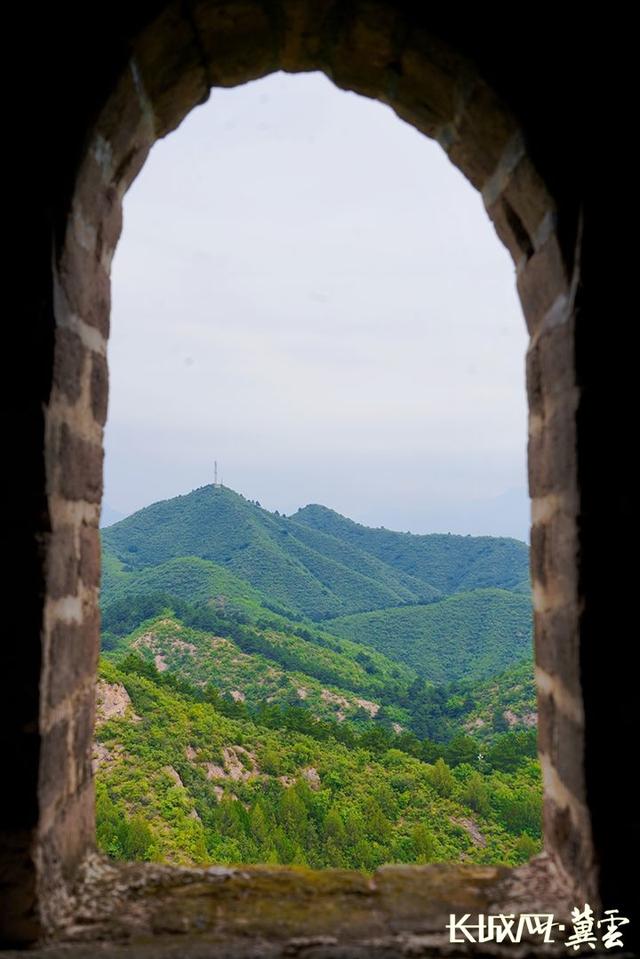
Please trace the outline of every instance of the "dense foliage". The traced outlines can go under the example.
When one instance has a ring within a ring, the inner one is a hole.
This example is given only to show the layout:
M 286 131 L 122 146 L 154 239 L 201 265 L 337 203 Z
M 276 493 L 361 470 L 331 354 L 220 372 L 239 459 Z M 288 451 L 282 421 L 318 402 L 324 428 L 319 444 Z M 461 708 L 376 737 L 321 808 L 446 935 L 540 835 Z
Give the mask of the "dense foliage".
M 103 625 L 97 765 L 99 846 L 115 859 L 165 859 L 182 863 L 273 862 L 372 869 L 385 862 L 469 861 L 517 863 L 539 849 L 541 784 L 536 756 L 535 701 L 531 656 L 531 610 L 526 581 L 527 547 L 513 540 L 404 534 L 364 528 L 322 507 L 308 507 L 289 518 L 267 512 L 229 490 L 209 487 L 148 508 L 104 531 L 102 607 Z
M 382 651 L 388 656 L 411 667 L 434 682 L 445 682 L 463 676 L 479 679 L 490 676 L 514 661 L 527 655 L 532 647 L 530 598 L 524 594 L 494 589 L 479 589 L 472 592 L 459 593 L 432 604 L 379 610 L 330 620 L 325 623 L 325 628 L 339 635 Z
M 222 584 L 225 571 L 251 585 L 255 594 L 265 594 L 278 604 L 316 620 L 385 607 L 430 602 L 452 593 L 480 588 L 517 589 L 528 574 L 528 548 L 521 542 L 497 538 L 430 535 L 420 536 L 365 528 L 321 507 L 307 507 L 290 518 L 268 512 L 230 490 L 208 486 L 183 496 L 151 505 L 102 532 L 110 575 L 104 586 L 112 588 L 119 572 L 136 572 L 187 557 L 196 557 L 214 564 L 210 567 L 191 567 L 186 575 L 192 576 L 198 590 L 207 576 Z M 144 582 L 144 592 L 167 588 L 163 572 L 150 574 L 154 583 Z M 231 596 L 229 588 L 220 590 Z M 179 578 L 175 569 L 170 575 Z
M 221 710 L 215 695 L 158 673 L 135 657 L 119 667 L 103 663 L 102 682 L 113 688 L 124 687 L 131 700 L 124 713 L 101 723 L 98 733 L 98 838 L 101 848 L 115 858 L 158 859 L 184 863 L 273 862 L 372 869 L 385 862 L 432 862 L 464 859 L 484 863 L 520 863 L 540 847 L 540 784 L 535 760 L 521 754 L 506 773 L 485 757 L 448 764 L 443 757 L 429 763 L 385 742 L 362 736 L 348 746 L 311 724 L 303 731 L 292 728 L 286 717 L 232 716 L 233 704 Z
M 296 512 L 290 519 L 298 525 L 305 525 L 328 534 L 381 560 L 384 564 L 411 575 L 415 579 L 432 585 L 444 595 L 481 588 L 529 589 L 528 549 L 524 543 L 514 539 L 499 537 L 478 537 L 443 534 L 419 535 L 363 526 L 323 506 L 310 505 Z

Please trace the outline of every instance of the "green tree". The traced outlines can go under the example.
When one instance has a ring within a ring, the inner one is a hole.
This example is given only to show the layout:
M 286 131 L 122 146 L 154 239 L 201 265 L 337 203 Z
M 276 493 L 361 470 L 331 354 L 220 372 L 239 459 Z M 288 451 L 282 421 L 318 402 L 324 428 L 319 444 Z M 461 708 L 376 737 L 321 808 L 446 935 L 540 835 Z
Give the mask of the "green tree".
M 490 803 L 488 790 L 485 780 L 481 774 L 476 771 L 472 771 L 460 791 L 459 797 L 461 802 L 476 811 L 481 815 L 486 816 L 490 814 Z
M 380 805 L 373 796 L 365 798 L 363 806 L 363 816 L 365 831 L 369 839 L 382 844 L 389 841 L 391 834 L 391 826 Z
M 415 861 L 419 863 L 426 863 L 431 861 L 433 855 L 434 843 L 433 835 L 423 823 L 418 823 L 413 828 L 411 832 L 411 837 Z
M 121 831 L 122 841 L 123 858 L 136 861 L 150 861 L 153 857 L 153 834 L 148 824 L 142 815 L 137 814 L 130 820 L 125 820 Z
M 476 764 L 480 750 L 478 742 L 473 738 L 461 733 L 452 739 L 445 749 L 445 758 L 448 764 L 453 767 L 466 763 L 471 765 Z
M 288 837 L 300 843 L 305 843 L 308 829 L 308 818 L 306 806 L 295 787 L 284 790 L 281 800 L 278 818 Z
M 271 836 L 273 829 L 273 820 L 269 813 L 266 803 L 259 799 L 251 808 L 250 817 L 250 825 L 251 833 L 256 843 L 259 848 L 264 848 L 271 845 Z
M 539 852 L 539 844 L 530 836 L 524 832 L 518 839 L 516 843 L 514 853 L 517 865 L 528 861 Z
M 497 738 L 487 753 L 486 759 L 492 768 L 509 773 L 514 772 L 525 759 L 535 757 L 537 749 L 537 737 L 535 729 L 525 731 L 505 733 Z
M 450 768 L 442 758 L 439 758 L 429 772 L 429 781 L 433 788 L 442 796 L 448 797 L 452 795 L 455 785 L 455 780 Z

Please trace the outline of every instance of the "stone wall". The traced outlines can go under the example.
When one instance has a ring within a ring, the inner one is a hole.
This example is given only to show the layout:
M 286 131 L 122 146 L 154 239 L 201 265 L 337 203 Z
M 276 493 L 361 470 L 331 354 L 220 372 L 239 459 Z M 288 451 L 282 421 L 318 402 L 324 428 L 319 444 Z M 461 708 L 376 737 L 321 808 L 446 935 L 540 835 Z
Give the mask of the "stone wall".
M 592 645 L 584 652 L 590 597 L 598 546 L 597 497 L 583 479 L 581 449 L 589 450 L 592 407 L 582 401 L 594 374 L 591 343 L 576 364 L 580 317 L 588 315 L 580 266 L 585 222 L 579 211 L 583 185 L 576 171 L 586 138 L 579 80 L 564 72 L 565 61 L 551 50 L 542 76 L 536 46 L 547 36 L 535 26 L 512 47 L 504 45 L 488 23 L 472 15 L 462 23 L 444 12 L 417 16 L 411 5 L 387 0 L 280 0 L 205 0 L 141 3 L 134 12 L 118 2 L 98 32 L 91 31 L 87 12 L 64 3 L 54 24 L 41 24 L 40 80 L 50 84 L 48 130 L 60 147 L 42 182 L 27 192 L 33 207 L 32 231 L 23 238 L 32 255 L 32 283 L 22 296 L 32 360 L 20 386 L 15 447 L 30 471 L 24 484 L 13 484 L 14 518 L 8 525 L 7 547 L 22 563 L 16 594 L 25 597 L 14 627 L 24 639 L 10 654 L 3 674 L 21 693 L 19 706 L 2 726 L 6 749 L 22 772 L 4 827 L 3 882 L 9 914 L 6 938 L 27 941 L 68 919 L 70 889 L 79 864 L 94 845 L 94 801 L 90 762 L 99 625 L 97 605 L 100 569 L 98 524 L 102 486 L 102 435 L 107 409 L 106 344 L 109 330 L 110 264 L 122 225 L 121 200 L 156 138 L 166 135 L 217 86 L 232 86 L 273 72 L 322 70 L 339 86 L 388 103 L 400 117 L 437 141 L 480 193 L 498 235 L 513 257 L 522 307 L 531 338 L 527 360 L 529 407 L 529 482 L 532 501 L 532 568 L 541 755 L 545 788 L 545 843 L 581 896 L 597 902 L 619 860 L 609 855 L 603 816 L 607 802 L 594 786 L 603 766 L 590 748 L 585 729 L 598 730 L 600 707 L 593 683 L 585 682 L 586 663 L 593 672 Z M 590 804 L 594 790 L 600 799 L 597 836 Z M 591 526 L 584 517 L 584 489 L 590 490 Z

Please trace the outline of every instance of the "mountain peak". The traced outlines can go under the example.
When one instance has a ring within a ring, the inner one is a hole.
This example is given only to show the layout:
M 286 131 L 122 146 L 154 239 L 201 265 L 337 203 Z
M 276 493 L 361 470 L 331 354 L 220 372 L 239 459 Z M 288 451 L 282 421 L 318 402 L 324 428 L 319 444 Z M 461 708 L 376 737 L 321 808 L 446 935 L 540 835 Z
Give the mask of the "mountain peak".
M 308 504 L 289 518 L 269 511 L 230 488 L 209 484 L 177 497 L 152 504 L 103 531 L 104 551 L 116 557 L 126 571 L 140 570 L 181 558 L 195 557 L 227 570 L 286 608 L 317 620 L 378 608 L 431 602 L 445 595 L 477 588 L 515 589 L 528 580 L 528 550 L 524 543 L 496 538 L 450 537 L 439 535 L 414 535 L 363 526 L 320 504 Z

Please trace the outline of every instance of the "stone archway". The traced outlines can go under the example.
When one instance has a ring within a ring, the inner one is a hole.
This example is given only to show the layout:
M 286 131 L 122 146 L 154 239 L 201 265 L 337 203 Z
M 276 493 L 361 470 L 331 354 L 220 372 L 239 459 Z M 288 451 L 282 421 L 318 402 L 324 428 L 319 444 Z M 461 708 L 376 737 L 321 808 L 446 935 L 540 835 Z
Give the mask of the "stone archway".
M 401 5 L 385 0 L 349 4 L 288 0 L 270 6 L 256 0 L 163 4 L 145 24 L 131 24 L 128 53 L 101 89 L 70 188 L 62 200 L 62 222 L 55 248 L 53 277 L 52 382 L 44 404 L 43 439 L 47 516 L 41 520 L 40 561 L 46 587 L 42 595 L 37 747 L 34 759 L 38 792 L 31 819 L 11 853 L 24 870 L 15 899 L 16 937 L 29 938 L 64 914 L 67 890 L 81 861 L 94 844 L 93 793 L 90 760 L 99 633 L 97 602 L 100 570 L 98 522 L 102 483 L 102 434 L 107 408 L 106 346 L 109 324 L 109 268 L 121 227 L 121 200 L 156 139 L 167 134 L 217 86 L 233 86 L 280 69 L 292 72 L 321 70 L 340 87 L 382 100 L 416 128 L 436 140 L 482 195 L 489 216 L 516 263 L 518 289 L 531 340 L 528 355 L 530 493 L 532 497 L 532 556 L 541 755 L 545 784 L 545 842 L 584 897 L 598 898 L 598 882 L 585 777 L 585 709 L 580 681 L 579 480 L 577 419 L 579 403 L 574 344 L 579 272 L 579 234 L 574 201 L 564 201 L 533 161 L 522 122 L 473 63 Z

